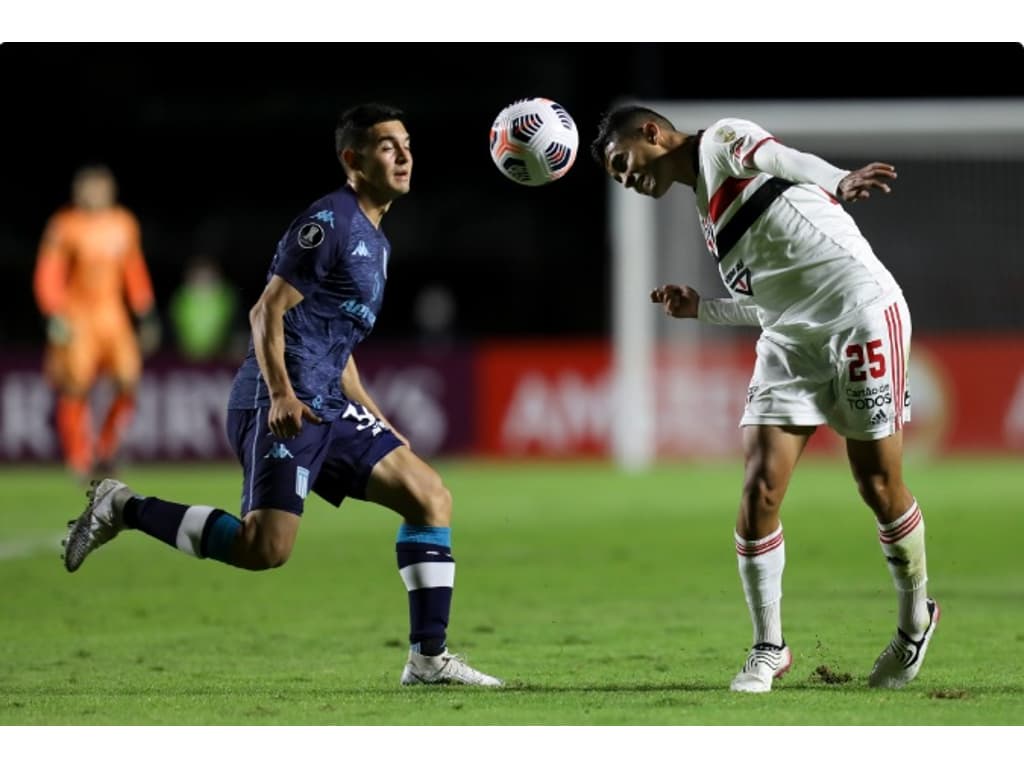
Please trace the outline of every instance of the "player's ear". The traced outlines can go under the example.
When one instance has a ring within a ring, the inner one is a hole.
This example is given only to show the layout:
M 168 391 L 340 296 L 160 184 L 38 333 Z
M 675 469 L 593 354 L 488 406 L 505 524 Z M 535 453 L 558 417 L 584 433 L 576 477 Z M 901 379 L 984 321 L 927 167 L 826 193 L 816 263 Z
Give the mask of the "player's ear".
M 643 124 L 641 130 L 645 140 L 651 144 L 656 144 L 660 133 L 660 129 L 656 123 L 652 121 L 648 121 Z
M 339 154 L 339 158 L 346 169 L 354 171 L 359 169 L 359 160 L 360 156 L 358 152 L 352 148 L 349 147 L 342 150 Z

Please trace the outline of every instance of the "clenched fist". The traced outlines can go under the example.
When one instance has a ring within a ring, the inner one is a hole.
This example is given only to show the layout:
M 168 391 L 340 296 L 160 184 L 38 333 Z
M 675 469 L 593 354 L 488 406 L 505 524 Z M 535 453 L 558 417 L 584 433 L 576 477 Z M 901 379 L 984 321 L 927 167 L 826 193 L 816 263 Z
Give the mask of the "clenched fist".
M 698 293 L 689 286 L 666 285 L 651 291 L 651 302 L 663 304 L 666 314 L 678 318 L 696 318 L 698 314 L 698 309 L 700 298 Z

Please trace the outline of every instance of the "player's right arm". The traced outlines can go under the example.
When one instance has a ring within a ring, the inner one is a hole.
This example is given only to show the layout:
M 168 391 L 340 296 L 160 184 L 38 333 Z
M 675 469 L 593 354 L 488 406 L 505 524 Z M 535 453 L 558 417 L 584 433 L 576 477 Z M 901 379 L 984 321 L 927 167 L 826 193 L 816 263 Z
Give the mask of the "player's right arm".
M 332 225 L 328 228 L 318 216 L 320 212 L 315 204 L 292 221 L 287 232 L 279 241 L 271 267 L 271 276 L 260 298 L 251 310 L 249 315 L 255 353 L 261 372 L 269 390 L 271 405 L 268 415 L 268 426 L 275 436 L 287 439 L 299 434 L 304 420 L 320 424 L 322 419 L 296 396 L 285 365 L 284 314 L 314 292 L 336 262 L 336 243 L 347 238 L 347 224 L 339 222 L 337 228 Z
M 665 285 L 651 292 L 651 302 L 662 304 L 667 315 L 678 318 L 697 318 L 702 321 L 715 324 L 760 326 L 760 320 L 755 306 L 732 299 L 701 299 L 697 291 L 688 286 Z
M 302 419 L 319 424 L 321 420 L 311 408 L 296 397 L 285 366 L 284 314 L 303 300 L 303 295 L 294 287 L 278 275 L 273 275 L 249 314 L 254 348 L 260 370 L 269 390 L 271 403 L 268 415 L 268 427 L 277 438 L 288 439 L 298 434 L 302 427 Z
M 66 235 L 65 215 L 57 213 L 49 221 L 43 235 L 39 248 L 33 283 L 35 297 L 40 311 L 47 321 L 47 333 L 48 341 L 53 344 L 66 344 L 70 339 L 70 329 L 64 317 L 68 296 L 69 251 L 65 245 Z

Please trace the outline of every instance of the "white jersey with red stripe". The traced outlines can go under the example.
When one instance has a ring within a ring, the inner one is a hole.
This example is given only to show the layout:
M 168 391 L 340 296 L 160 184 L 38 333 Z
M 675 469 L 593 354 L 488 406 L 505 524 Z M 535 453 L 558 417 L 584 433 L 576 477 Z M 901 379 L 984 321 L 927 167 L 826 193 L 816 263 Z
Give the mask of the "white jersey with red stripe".
M 900 294 L 900 286 L 874 253 L 852 218 L 833 195 L 840 180 L 849 172 L 775 143 L 776 139 L 759 125 L 743 119 L 726 118 L 713 123 L 701 136 L 698 152 L 699 173 L 696 188 L 696 204 L 706 244 L 718 262 L 722 279 L 737 304 L 755 306 L 760 324 L 767 332 L 800 339 L 843 327 L 844 320 L 867 305 Z M 717 238 L 736 213 L 773 175 L 796 183 L 782 192 L 725 254 L 718 254 Z

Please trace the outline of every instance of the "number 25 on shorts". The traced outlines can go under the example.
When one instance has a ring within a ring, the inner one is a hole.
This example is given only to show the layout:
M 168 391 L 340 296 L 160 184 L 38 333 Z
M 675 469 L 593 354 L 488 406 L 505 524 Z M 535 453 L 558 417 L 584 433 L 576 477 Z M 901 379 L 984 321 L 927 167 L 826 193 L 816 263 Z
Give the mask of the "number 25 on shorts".
M 886 375 L 887 370 L 885 357 L 880 350 L 883 344 L 882 339 L 875 339 L 862 344 L 851 344 L 846 347 L 845 353 L 849 361 L 849 381 L 854 382 L 862 382 L 866 380 L 869 373 L 872 378 L 877 379 Z

